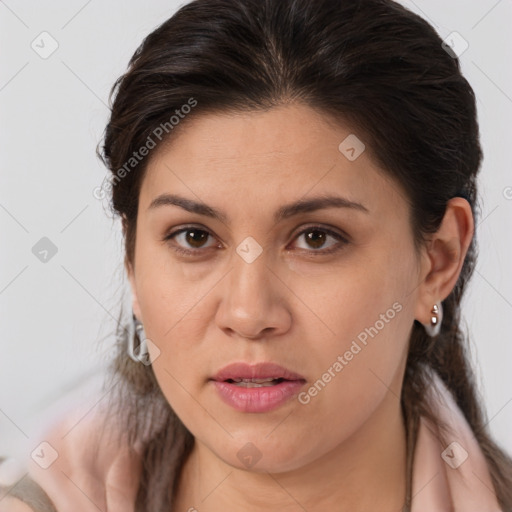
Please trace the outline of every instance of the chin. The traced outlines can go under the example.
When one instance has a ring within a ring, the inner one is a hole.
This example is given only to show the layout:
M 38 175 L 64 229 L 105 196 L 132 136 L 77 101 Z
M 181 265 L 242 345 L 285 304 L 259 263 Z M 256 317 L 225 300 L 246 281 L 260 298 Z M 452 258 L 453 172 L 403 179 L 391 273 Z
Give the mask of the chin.
M 283 473 L 295 470 L 313 461 L 315 457 L 313 453 L 318 454 L 318 447 L 312 447 L 309 453 L 301 453 L 299 450 L 301 443 L 293 440 L 290 436 L 286 439 L 276 437 L 271 443 L 265 435 L 244 437 L 244 441 L 236 441 L 224 447 L 224 451 L 218 451 L 216 455 L 221 458 L 229 465 L 237 469 L 248 471 L 255 473 Z M 247 439 L 253 439 L 249 442 Z M 288 444 L 284 443 L 288 440 Z

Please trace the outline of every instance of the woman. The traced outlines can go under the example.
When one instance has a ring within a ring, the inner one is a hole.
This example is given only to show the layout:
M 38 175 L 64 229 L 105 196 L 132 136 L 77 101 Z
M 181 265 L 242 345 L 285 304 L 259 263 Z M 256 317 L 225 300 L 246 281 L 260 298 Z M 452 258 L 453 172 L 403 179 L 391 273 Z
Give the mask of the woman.
M 474 95 L 452 51 L 447 53 L 433 27 L 391 0 L 338 1 L 323 0 L 196 0 L 186 5 L 146 38 L 113 88 L 115 98 L 100 155 L 112 173 L 112 207 L 122 220 L 126 251 L 125 264 L 133 298 L 134 332 L 119 335 L 119 351 L 113 364 L 108 405 L 80 425 L 82 433 L 66 438 L 75 421 L 56 426 L 47 439 L 60 455 L 46 471 L 31 462 L 32 487 L 46 490 L 40 500 L 9 505 L 36 510 L 146 510 L 247 510 L 512 511 L 512 461 L 489 436 L 460 326 L 460 303 L 475 262 L 476 178 L 481 159 Z

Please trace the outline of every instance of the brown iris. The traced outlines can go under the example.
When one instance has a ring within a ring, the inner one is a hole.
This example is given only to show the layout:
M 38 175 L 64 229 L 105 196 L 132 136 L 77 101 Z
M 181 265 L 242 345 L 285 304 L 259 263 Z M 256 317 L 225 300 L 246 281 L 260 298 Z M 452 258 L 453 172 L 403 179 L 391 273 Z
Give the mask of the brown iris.
M 326 233 L 323 232 L 319 230 L 312 230 L 308 232 L 307 233 L 306 237 L 308 241 L 309 242 L 307 243 L 312 242 L 314 248 L 318 248 L 324 245 L 325 241 Z
M 193 229 L 186 231 L 186 240 L 193 248 L 199 248 L 203 245 L 201 244 L 206 241 L 209 235 L 206 231 L 196 229 L 192 230 Z

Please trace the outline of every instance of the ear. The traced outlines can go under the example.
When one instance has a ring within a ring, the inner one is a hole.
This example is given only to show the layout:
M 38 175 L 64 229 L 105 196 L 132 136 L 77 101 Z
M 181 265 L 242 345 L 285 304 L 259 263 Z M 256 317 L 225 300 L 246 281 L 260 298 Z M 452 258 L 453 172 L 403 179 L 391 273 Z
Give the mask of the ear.
M 434 304 L 443 300 L 451 293 L 458 279 L 470 244 L 474 233 L 474 221 L 471 206 L 465 198 L 456 197 L 448 201 L 446 210 L 441 224 L 437 232 L 433 234 L 424 249 L 422 260 L 419 291 L 414 318 L 423 324 L 429 324 L 431 319 L 430 312 Z
M 133 312 L 139 321 L 143 322 L 137 296 L 135 275 L 135 271 L 132 265 L 128 259 L 125 255 L 124 265 L 128 278 L 130 286 L 132 298 L 132 306 Z M 127 224 L 125 216 L 123 214 L 122 218 L 122 222 L 123 238 L 126 239 Z

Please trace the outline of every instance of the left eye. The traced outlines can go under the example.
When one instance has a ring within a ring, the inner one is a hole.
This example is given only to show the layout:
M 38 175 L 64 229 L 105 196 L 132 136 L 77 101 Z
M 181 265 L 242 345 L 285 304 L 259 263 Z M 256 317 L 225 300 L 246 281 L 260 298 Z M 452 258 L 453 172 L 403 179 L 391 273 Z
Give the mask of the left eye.
M 313 249 L 311 252 L 326 254 L 340 249 L 344 245 L 348 243 L 347 238 L 340 234 L 325 228 L 317 226 L 311 226 L 298 233 L 295 239 L 299 238 L 306 235 L 304 239 L 309 246 L 300 248 L 307 250 Z M 173 244 L 172 248 L 179 253 L 186 254 L 194 254 L 202 249 L 212 247 L 203 245 L 212 235 L 206 230 L 193 227 L 188 227 L 177 230 L 164 238 L 165 241 L 175 239 L 179 242 L 181 238 L 181 242 L 178 246 Z M 325 246 L 326 242 L 329 238 L 334 239 L 335 243 L 329 245 L 327 249 L 318 250 Z M 183 243 L 189 246 L 183 248 Z
M 313 247 L 315 249 L 321 248 L 325 243 L 328 238 L 334 239 L 338 244 L 335 243 L 330 245 L 328 249 L 324 249 L 320 251 L 312 251 L 314 252 L 329 253 L 342 248 L 338 245 L 344 245 L 349 242 L 344 236 L 328 229 L 317 226 L 309 227 L 302 231 L 297 235 L 297 239 L 305 235 L 306 244 L 310 244 L 309 248 Z M 332 249 L 333 245 L 335 249 Z

